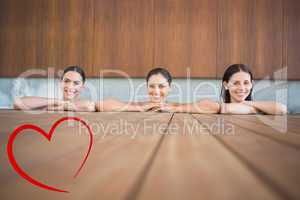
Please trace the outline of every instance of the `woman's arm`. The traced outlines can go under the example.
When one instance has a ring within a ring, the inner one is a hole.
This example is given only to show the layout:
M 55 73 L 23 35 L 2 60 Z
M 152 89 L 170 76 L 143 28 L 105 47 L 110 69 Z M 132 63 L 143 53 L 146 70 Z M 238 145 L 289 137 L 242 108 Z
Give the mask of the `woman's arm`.
M 219 113 L 220 111 L 220 104 L 217 102 L 216 102 L 209 100 L 204 100 L 194 103 L 180 104 L 174 103 L 162 104 L 159 109 L 161 111 L 175 112 L 188 113 L 195 113 L 210 114 Z
M 13 105 L 14 109 L 23 110 L 43 109 L 47 108 L 49 106 L 58 106 L 63 104 L 63 101 L 57 99 L 53 99 L 42 97 L 37 97 L 29 96 L 27 97 L 18 97 L 14 99 L 14 101 Z
M 79 101 L 75 101 L 67 102 L 64 107 L 65 107 L 65 110 L 73 111 L 94 112 L 96 110 L 95 105 L 95 103 L 91 101 L 87 100 L 77 100 Z
M 60 105 L 54 105 L 56 106 L 50 105 L 47 108 L 47 110 L 58 111 L 72 111 L 93 112 L 96 110 L 95 107 L 95 103 L 87 100 L 79 100 L 77 101 L 64 101 L 64 103 Z
M 114 99 L 109 99 L 107 100 L 99 101 L 95 103 L 95 105 L 96 111 L 100 112 L 113 111 L 121 111 L 122 109 L 125 105 L 126 104 L 122 102 Z
M 251 106 L 262 112 L 266 114 L 275 115 L 282 115 L 287 114 L 287 107 L 284 105 L 280 103 L 272 101 L 245 101 L 244 104 L 247 105 Z
M 109 111 L 134 111 L 141 112 L 150 111 L 150 110 L 155 108 L 159 106 L 156 104 L 144 102 L 132 102 L 128 103 L 122 102 L 118 100 L 114 99 L 107 99 L 109 100 L 100 101 L 96 102 L 95 107 L 96 107 L 96 111 L 102 112 Z
M 223 114 L 255 114 L 257 113 L 257 109 L 252 106 L 241 103 L 221 103 L 221 109 L 220 113 Z

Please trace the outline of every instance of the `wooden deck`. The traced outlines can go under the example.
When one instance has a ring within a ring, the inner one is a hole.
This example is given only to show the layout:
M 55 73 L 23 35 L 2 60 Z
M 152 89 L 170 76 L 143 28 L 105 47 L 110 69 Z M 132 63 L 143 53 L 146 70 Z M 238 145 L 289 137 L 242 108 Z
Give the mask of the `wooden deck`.
M 14 146 L 15 157 L 19 164 L 31 176 L 44 183 L 63 189 L 67 189 L 71 193 L 60 193 L 46 190 L 35 186 L 19 176 L 9 164 L 6 148 L 9 136 L 15 128 L 23 124 L 35 124 L 48 132 L 55 121 L 69 114 L 65 113 L 53 113 L 33 114 L 17 111 L 1 110 L 0 115 L 0 122 L 1 126 L 0 135 L 1 150 L 0 165 L 0 200 L 35 199 L 49 200 L 72 199 L 80 200 L 99 199 L 147 199 L 151 200 L 156 199 L 226 199 L 230 200 L 251 199 L 300 199 L 300 121 L 300 115 L 281 116 L 227 115 L 205 115 L 189 114 L 155 113 L 78 113 L 71 115 L 81 118 L 89 124 L 94 132 L 94 142 L 90 156 L 77 178 L 72 177 L 79 166 L 86 152 L 89 141 L 88 131 L 78 122 L 70 121 L 61 124 L 56 130 L 51 143 L 35 132 L 30 130 L 26 130 L 16 138 Z

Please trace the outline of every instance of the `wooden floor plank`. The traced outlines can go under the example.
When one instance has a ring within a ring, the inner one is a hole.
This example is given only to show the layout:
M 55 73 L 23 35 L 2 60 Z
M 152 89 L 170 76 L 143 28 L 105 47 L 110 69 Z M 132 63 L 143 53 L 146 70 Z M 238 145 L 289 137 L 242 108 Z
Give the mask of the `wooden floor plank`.
M 300 130 L 299 132 L 300 125 L 299 120 L 292 117 L 288 115 L 231 115 L 231 117 L 230 118 L 243 120 L 248 121 L 253 123 L 257 123 L 269 126 L 269 127 L 273 127 L 273 129 L 280 131 L 282 128 L 283 132 L 291 134 L 296 134 L 300 135 Z
M 58 129 L 57 140 L 49 155 L 42 157 L 45 150 L 41 150 L 39 154 L 35 149 L 42 146 L 30 140 L 29 136 L 23 138 L 19 138 L 18 148 L 24 148 L 24 155 L 20 149 L 18 160 L 23 163 L 28 171 L 36 177 L 62 189 L 69 189 L 71 193 L 65 194 L 48 191 L 35 187 L 20 177 L 11 169 L 6 156 L 1 158 L 1 168 L 6 170 L 1 171 L 1 176 L 10 177 L 5 179 L 0 179 L 0 194 L 1 200 L 12 199 L 41 199 L 45 200 L 50 199 L 124 199 L 138 178 L 140 173 L 145 168 L 148 161 L 151 157 L 161 136 L 160 132 L 167 128 L 167 125 L 171 118 L 172 114 L 166 113 L 89 113 L 75 114 L 83 118 L 96 129 L 95 123 L 100 123 L 105 124 L 107 121 L 104 138 L 103 132 L 95 135 L 95 142 L 91 153 L 87 163 L 77 178 L 73 180 L 72 176 L 77 166 L 81 161 L 85 151 L 78 153 L 78 151 L 84 149 L 84 145 L 88 141 L 81 143 L 77 140 L 83 139 L 86 135 L 80 135 L 80 139 L 69 136 L 68 132 L 75 132 L 76 128 L 71 128 L 64 125 Z M 5 121 L 8 126 L 1 134 L 1 147 L 5 146 L 9 134 L 16 125 L 25 121 L 31 115 L 23 114 L 18 112 L 8 113 L 4 115 L 17 115 L 16 120 L 12 122 L 10 117 L 4 119 L 2 114 L 0 114 L 0 121 Z M 39 117 L 33 115 L 31 119 L 36 119 L 35 123 L 48 131 L 52 123 L 51 121 L 49 126 L 49 114 L 42 114 Z M 30 153 L 37 158 L 31 163 L 25 163 Z M 66 114 L 53 114 L 50 118 L 55 120 Z M 6 155 L 5 148 L 1 148 L 1 155 Z M 65 152 L 58 152 L 66 147 Z M 39 141 L 37 136 L 34 141 Z M 128 131 L 125 130 L 127 125 Z
M 203 127 L 199 126 L 199 123 L 188 114 L 175 114 L 173 119 L 166 134 L 152 166 L 147 175 L 140 190 L 134 194 L 132 199 L 226 199 L 278 199 L 278 196 L 270 191 L 266 185 L 258 179 L 230 152 L 225 148 Z M 228 140 L 232 137 L 228 135 Z
M 300 134 L 296 134 L 286 129 L 287 124 L 288 123 L 280 120 L 280 118 L 277 122 L 282 125 L 276 125 L 276 121 L 269 121 L 263 118 L 262 120 L 256 119 L 255 118 L 257 117 L 251 116 L 235 116 L 223 115 L 223 118 L 227 121 L 231 123 L 241 127 L 249 130 L 256 134 L 258 134 L 269 138 L 275 141 L 289 146 L 298 150 L 300 150 Z M 288 117 L 287 120 L 288 122 Z M 264 120 L 266 121 L 261 121 Z
M 6 143 L 9 135 L 16 126 L 25 123 L 33 123 L 48 131 L 54 121 L 69 113 L 50 113 L 34 114 L 17 111 L 1 110 L 0 115 L 0 167 L 0 199 L 79 199 L 202 199 L 300 199 L 298 188 L 300 184 L 299 162 L 298 137 L 297 133 L 292 132 L 297 126 L 299 117 L 288 116 L 288 125 L 293 126 L 286 134 L 280 135 L 265 124 L 259 122 L 254 116 L 202 115 L 175 114 L 173 118 L 171 113 L 74 113 L 69 115 L 81 117 L 90 124 L 96 133 L 94 147 L 86 165 L 76 179 L 72 177 L 85 152 L 88 141 L 84 130 L 78 134 L 79 128 L 77 123 L 69 123 L 60 125 L 50 146 L 45 140 L 35 133 L 28 131 L 20 136 L 16 142 L 18 161 L 34 176 L 55 186 L 70 190 L 71 194 L 63 194 L 46 191 L 33 186 L 18 176 L 8 163 L 6 152 Z M 234 126 L 234 134 L 227 132 L 208 131 L 204 124 L 217 129 L 220 125 L 218 119 L 223 120 L 224 129 L 229 130 L 228 125 L 240 124 L 242 126 Z M 248 118 L 247 123 L 237 123 Z
M 54 147 L 57 150 L 64 149 L 63 153 L 67 154 L 77 149 L 78 150 L 85 147 L 88 141 L 88 137 L 86 129 L 77 122 L 69 121 L 71 122 L 65 122 L 57 128 L 53 142 L 57 141 L 61 143 L 51 145 L 47 145 L 48 143 L 44 138 L 32 131 L 28 131 L 25 133 L 18 136 L 18 140 L 16 142 L 17 150 L 20 149 L 24 155 L 19 158 L 20 163 L 27 160 L 28 162 L 23 164 L 31 166 L 43 162 L 38 158 L 34 161 L 35 154 L 42 154 L 47 152 L 47 157 L 50 161 L 65 154 L 56 154 L 58 153 L 52 151 Z M 9 134 L 17 127 L 26 123 L 33 124 L 42 128 L 46 131 L 49 131 L 53 123 L 60 118 L 68 116 L 66 113 L 58 114 L 46 114 L 33 115 L 22 112 L 12 111 L 12 113 L 5 113 L 5 115 L 0 111 L 0 121 L 7 125 L 1 129 L 0 140 L 2 148 L 7 144 Z M 89 124 L 94 132 L 94 137 L 95 141 L 100 140 L 104 137 L 113 136 L 118 134 L 110 134 L 109 124 L 121 124 L 120 119 L 124 118 L 129 114 L 123 113 L 103 113 L 99 114 L 85 113 L 84 116 L 78 116 Z M 26 156 L 26 154 L 33 157 L 28 161 Z M 1 154 L 2 159 L 6 160 L 5 154 Z M 2 167 L 1 177 L 5 174 Z M 133 114 L 135 118 L 140 116 Z M 34 149 L 40 149 L 40 151 L 34 151 Z M 87 140 L 83 144 L 82 140 Z M 73 142 L 65 142 L 70 140 Z M 47 162 L 47 160 L 42 161 Z
M 289 114 L 289 117 L 293 119 L 300 119 L 300 114 L 298 113 L 296 114 Z
M 223 123 L 222 127 L 234 127 L 235 133 L 233 137 L 226 137 L 219 134 L 214 134 L 214 136 L 221 143 L 233 152 L 244 162 L 246 166 L 256 174 L 258 178 L 260 178 L 273 189 L 273 191 L 284 199 L 299 199 L 300 197 L 299 187 L 300 183 L 300 174 L 299 170 L 300 164 L 299 155 L 300 157 L 300 151 L 287 145 L 279 143 L 267 137 L 253 133 L 251 130 L 243 128 L 223 119 L 231 116 L 213 115 L 192 115 L 202 124 L 211 124 L 219 120 Z M 212 134 L 215 131 L 211 130 Z

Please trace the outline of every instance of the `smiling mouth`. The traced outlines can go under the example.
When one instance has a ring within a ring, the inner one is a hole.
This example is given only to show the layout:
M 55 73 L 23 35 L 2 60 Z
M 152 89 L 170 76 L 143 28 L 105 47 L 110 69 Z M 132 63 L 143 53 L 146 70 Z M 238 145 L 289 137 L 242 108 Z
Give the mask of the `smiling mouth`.
M 246 93 L 238 93 L 237 96 L 242 97 L 246 96 L 248 94 Z
M 66 91 L 64 92 L 68 95 L 73 95 L 77 92 Z

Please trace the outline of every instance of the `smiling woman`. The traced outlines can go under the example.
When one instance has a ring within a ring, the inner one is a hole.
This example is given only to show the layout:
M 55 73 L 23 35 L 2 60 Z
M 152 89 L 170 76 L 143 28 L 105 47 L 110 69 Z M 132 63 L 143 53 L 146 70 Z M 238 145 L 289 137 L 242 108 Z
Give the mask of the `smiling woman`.
M 170 102 L 166 102 L 166 98 L 168 94 L 171 89 L 172 78 L 170 74 L 166 69 L 160 68 L 155 68 L 149 72 L 146 79 L 148 88 L 148 93 L 150 101 L 155 103 L 159 103 L 159 107 L 154 110 L 172 112 L 196 113 L 218 113 L 220 108 L 218 103 L 208 99 L 190 103 L 183 104 Z
M 141 102 L 122 102 L 116 99 L 112 99 L 96 102 L 96 109 L 99 111 L 152 111 L 159 111 L 161 106 L 165 102 L 171 87 L 172 78 L 170 74 L 166 69 L 162 68 L 154 68 L 147 74 L 146 78 L 147 86 L 147 90 L 149 101 Z
M 223 79 L 221 95 L 223 102 L 221 105 L 221 113 L 236 114 L 254 114 L 260 112 L 267 114 L 287 114 L 287 109 L 285 105 L 272 101 L 252 101 L 253 79 L 253 75 L 249 67 L 243 64 L 233 64 L 227 68 L 224 74 Z
M 21 97 L 15 98 L 13 105 L 15 109 L 28 110 L 38 109 L 53 110 L 60 110 L 83 111 L 95 111 L 95 103 L 88 100 L 83 100 L 78 98 L 79 95 L 84 88 L 85 78 L 85 74 L 82 68 L 75 66 L 68 66 L 64 71 L 60 83 L 61 88 L 63 92 L 63 99 L 50 98 L 30 96 Z
M 80 68 L 76 66 L 73 66 L 66 68 L 64 71 L 61 82 L 61 86 L 63 91 L 63 99 L 66 100 L 71 100 L 76 98 L 80 93 L 83 88 L 85 80 L 85 75 L 84 71 Z
M 218 113 L 220 109 L 219 103 L 208 100 L 204 100 L 192 103 L 183 104 L 171 102 L 167 102 L 168 95 L 171 90 L 172 77 L 170 73 L 166 69 L 158 67 L 153 69 L 147 74 L 146 79 L 148 98 L 150 100 L 143 102 L 127 102 L 127 103 L 116 100 L 115 99 L 109 100 L 100 101 L 96 103 L 96 110 L 101 111 L 150 111 L 173 112 L 198 113 Z
M 155 68 L 149 72 L 146 78 L 147 86 L 148 93 L 150 102 L 157 103 L 161 103 L 165 102 L 169 92 L 171 89 L 172 78 L 170 74 L 166 69 L 162 68 Z

